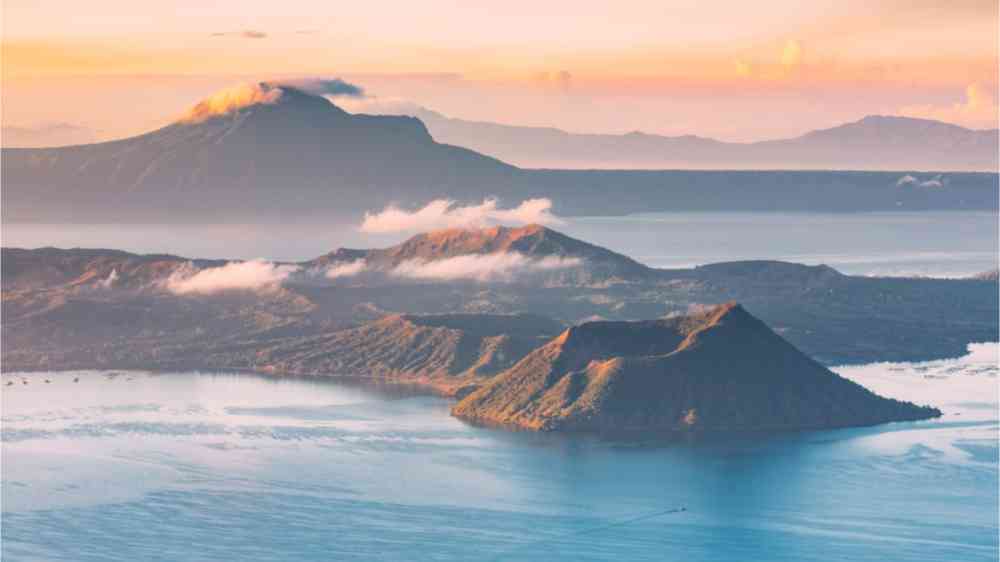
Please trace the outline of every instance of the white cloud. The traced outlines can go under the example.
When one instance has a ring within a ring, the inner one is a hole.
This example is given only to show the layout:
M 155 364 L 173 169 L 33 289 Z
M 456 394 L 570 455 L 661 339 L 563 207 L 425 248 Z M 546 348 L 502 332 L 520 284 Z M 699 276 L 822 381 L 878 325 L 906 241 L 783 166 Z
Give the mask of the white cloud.
M 486 199 L 480 205 L 458 206 L 454 200 L 438 199 L 415 211 L 408 211 L 392 205 L 377 213 L 366 213 L 360 229 L 364 233 L 420 232 L 446 228 L 475 228 L 498 224 L 562 224 L 563 221 L 551 213 L 552 202 L 549 198 L 527 199 L 513 209 L 500 209 L 496 199 Z
M 901 187 L 910 186 L 926 188 L 942 188 L 947 184 L 947 180 L 941 175 L 937 175 L 930 179 L 923 181 L 912 175 L 907 174 L 899 178 L 896 183 L 896 187 Z
M 967 86 L 964 93 L 965 100 L 949 105 L 911 105 L 900 108 L 897 113 L 904 116 L 931 119 L 963 125 L 968 127 L 997 128 L 998 108 L 996 101 L 988 89 L 974 83 Z
M 275 288 L 300 268 L 292 265 L 281 265 L 261 260 L 253 260 L 242 262 L 231 262 L 222 266 L 193 271 L 189 268 L 175 272 L 163 283 L 167 290 L 178 295 L 207 294 L 234 290 L 257 291 Z
M 366 270 L 367 266 L 365 259 L 358 259 L 353 261 L 336 263 L 327 268 L 325 273 L 325 277 L 332 279 L 355 276 Z
M 448 281 L 459 280 L 472 280 L 484 282 L 493 281 L 503 281 L 508 282 L 520 275 L 579 266 L 583 262 L 577 258 L 564 258 L 553 256 L 537 259 L 530 258 L 518 252 L 464 255 L 432 261 L 416 260 L 408 260 L 395 267 L 390 273 L 395 276 L 412 279 Z

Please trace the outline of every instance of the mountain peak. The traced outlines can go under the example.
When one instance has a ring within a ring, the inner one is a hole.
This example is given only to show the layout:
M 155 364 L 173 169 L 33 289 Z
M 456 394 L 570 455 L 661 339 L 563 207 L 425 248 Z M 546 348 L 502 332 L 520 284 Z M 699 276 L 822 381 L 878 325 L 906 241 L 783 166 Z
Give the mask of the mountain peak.
M 681 332 L 687 334 L 687 340 L 696 340 L 699 334 L 714 328 L 724 328 L 751 329 L 751 325 L 756 319 L 740 304 L 735 301 L 731 301 L 691 313 L 686 316 L 678 317 Z M 758 328 L 763 326 L 759 324 Z
M 417 254 L 423 257 L 445 257 L 462 254 L 493 253 L 512 251 L 520 251 L 524 253 L 535 253 L 541 249 L 536 245 L 550 233 L 561 236 L 538 223 L 519 227 L 511 227 L 499 225 L 488 227 L 460 227 L 437 230 L 416 235 L 395 248 L 396 252 L 402 254 Z
M 530 224 L 519 227 L 495 226 L 480 228 L 452 228 L 418 234 L 399 244 L 388 248 L 364 250 L 340 249 L 312 260 L 313 267 L 363 260 L 369 270 L 385 272 L 415 264 L 427 264 L 459 258 L 470 260 L 466 265 L 488 268 L 490 263 L 522 263 L 540 267 L 537 271 L 551 285 L 606 285 L 659 279 L 658 272 L 621 254 L 571 237 L 539 224 Z
M 975 134 L 975 131 L 959 125 L 930 119 L 891 115 L 872 114 L 852 122 L 845 123 L 834 127 L 812 131 L 799 138 L 814 139 L 828 138 L 839 142 L 860 140 L 881 145 L 891 141 L 900 142 L 901 139 L 923 138 L 919 135 L 939 134 L 950 140 L 955 135 Z M 931 138 L 924 141 L 931 142 Z
M 282 105 L 286 106 L 297 105 L 344 114 L 345 112 L 321 96 L 311 94 L 293 85 L 262 81 L 255 83 L 247 83 L 219 90 L 198 103 L 180 118 L 180 122 L 186 124 L 197 124 L 216 118 L 236 115 L 245 110 L 257 107 Z
M 904 126 L 915 125 L 919 126 L 961 129 L 968 130 L 967 128 L 959 125 L 938 120 L 897 115 L 870 114 L 853 123 L 846 123 L 845 126 L 852 125 L 875 125 L 886 126 L 891 125 Z
M 447 241 L 473 238 L 493 240 L 502 239 L 519 239 L 542 234 L 549 229 L 539 224 L 533 223 L 528 225 L 517 227 L 503 225 L 454 227 L 439 229 L 416 235 L 411 239 L 424 238 L 428 240 Z

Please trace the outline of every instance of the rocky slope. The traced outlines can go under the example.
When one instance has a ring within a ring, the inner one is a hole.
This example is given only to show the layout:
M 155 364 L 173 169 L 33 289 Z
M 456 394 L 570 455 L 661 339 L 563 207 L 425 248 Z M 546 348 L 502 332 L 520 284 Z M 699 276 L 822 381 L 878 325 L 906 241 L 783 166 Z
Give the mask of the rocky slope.
M 310 337 L 292 338 L 258 350 L 252 368 L 259 371 L 293 374 L 353 375 L 429 385 L 444 394 L 461 393 L 463 388 L 469 388 L 511 366 L 560 331 L 563 326 L 545 317 L 527 314 L 504 315 L 452 314 L 448 315 L 392 315 L 358 327 Z
M 593 322 L 571 328 L 457 403 L 452 414 L 469 421 L 535 430 L 600 431 L 781 430 L 872 425 L 885 422 L 918 420 L 939 416 L 939 410 L 883 398 L 829 371 L 793 347 L 738 305 L 730 303 L 704 312 L 661 320 L 638 322 Z

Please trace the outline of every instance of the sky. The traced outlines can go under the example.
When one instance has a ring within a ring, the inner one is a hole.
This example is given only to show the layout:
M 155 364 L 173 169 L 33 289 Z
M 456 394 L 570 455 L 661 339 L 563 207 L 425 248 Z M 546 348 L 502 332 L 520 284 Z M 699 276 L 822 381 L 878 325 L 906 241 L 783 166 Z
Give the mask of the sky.
M 786 137 L 879 113 L 934 118 L 976 128 L 997 127 L 998 16 L 996 0 L 884 0 L 717 2 L 688 0 L 455 2 L 439 0 L 416 2 L 243 1 L 89 1 L 3 0 L 2 61 L 3 127 L 46 135 L 55 132 L 96 140 L 130 135 L 164 125 L 217 89 L 245 82 L 278 78 L 339 77 L 364 87 L 371 100 L 416 103 L 454 117 L 522 125 L 553 126 L 576 132 L 695 134 L 740 141 Z

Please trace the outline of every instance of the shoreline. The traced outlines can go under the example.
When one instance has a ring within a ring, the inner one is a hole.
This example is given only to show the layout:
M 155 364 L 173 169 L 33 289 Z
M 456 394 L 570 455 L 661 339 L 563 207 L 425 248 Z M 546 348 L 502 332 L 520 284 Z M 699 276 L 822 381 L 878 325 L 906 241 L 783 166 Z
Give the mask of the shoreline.
M 193 369 L 105 368 L 94 368 L 46 370 L 2 370 L 0 376 L 13 378 L 19 375 L 49 373 L 55 376 L 93 372 L 105 375 L 114 374 L 121 376 L 131 373 L 142 373 L 155 376 L 178 374 L 245 376 L 255 376 L 271 380 L 291 380 L 339 383 L 396 396 L 410 397 L 429 396 L 449 400 L 448 416 L 470 426 L 525 435 L 569 435 L 634 441 L 650 439 L 668 441 L 774 435 L 790 435 L 816 432 L 885 427 L 896 424 L 917 424 L 936 421 L 945 417 L 946 413 L 938 408 L 931 406 L 938 414 L 917 419 L 810 427 L 698 428 L 617 428 L 611 429 L 560 427 L 527 427 L 522 425 L 463 417 L 453 413 L 453 408 L 464 396 L 457 393 L 467 385 L 458 385 L 423 377 L 407 379 L 401 376 L 341 375 L 324 375 L 239 369 Z

